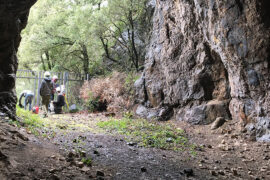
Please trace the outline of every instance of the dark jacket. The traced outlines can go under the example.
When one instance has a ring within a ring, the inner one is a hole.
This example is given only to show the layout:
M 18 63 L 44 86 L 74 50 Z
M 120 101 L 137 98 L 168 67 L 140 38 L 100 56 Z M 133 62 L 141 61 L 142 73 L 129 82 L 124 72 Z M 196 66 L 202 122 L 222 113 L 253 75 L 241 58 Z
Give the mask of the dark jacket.
M 61 113 L 62 112 L 62 108 L 65 104 L 65 98 L 63 94 L 59 94 L 57 98 L 57 101 L 52 103 L 54 104 L 54 109 L 55 113 Z
M 44 79 L 41 84 L 40 89 L 40 95 L 43 96 L 51 96 L 51 94 L 53 90 L 53 85 L 51 81 L 51 79 Z

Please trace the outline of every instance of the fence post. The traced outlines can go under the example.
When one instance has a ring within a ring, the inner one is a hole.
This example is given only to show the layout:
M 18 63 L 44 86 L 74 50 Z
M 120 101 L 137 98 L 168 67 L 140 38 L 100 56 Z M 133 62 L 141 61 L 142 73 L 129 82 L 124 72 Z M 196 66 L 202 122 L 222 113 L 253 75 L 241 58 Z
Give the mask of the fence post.
M 64 72 L 63 77 L 63 84 L 65 88 L 65 91 L 66 101 L 68 101 L 68 87 L 69 73 L 68 72 Z M 67 109 L 67 104 L 65 106 Z M 68 109 L 67 110 L 68 112 Z
M 43 72 L 39 72 L 38 79 L 38 88 L 37 97 L 37 101 L 36 105 L 39 106 L 40 104 L 40 92 L 39 94 L 41 83 L 41 81 L 42 77 L 41 79 L 42 73 Z
M 37 92 L 36 88 L 37 84 L 36 86 L 37 80 L 37 74 L 35 70 L 34 73 L 35 77 L 34 86 L 34 92 L 33 90 L 34 94 L 34 98 L 33 101 L 34 99 L 33 105 L 36 105 L 36 92 Z

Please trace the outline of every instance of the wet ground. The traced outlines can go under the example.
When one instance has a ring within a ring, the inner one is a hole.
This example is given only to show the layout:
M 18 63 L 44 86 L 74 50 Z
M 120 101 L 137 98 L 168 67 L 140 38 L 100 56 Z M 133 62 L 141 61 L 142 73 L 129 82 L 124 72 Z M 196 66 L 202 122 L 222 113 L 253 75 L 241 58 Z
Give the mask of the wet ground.
M 1 144 L 0 149 L 0 179 L 108 179 L 199 179 L 270 179 L 270 145 L 265 143 L 253 142 L 244 134 L 237 131 L 237 123 L 228 121 L 224 126 L 216 130 L 210 130 L 210 126 L 192 126 L 185 123 L 170 121 L 175 125 L 185 130 L 190 142 L 200 145 L 196 150 L 197 156 L 191 156 L 189 152 L 177 152 L 152 148 L 148 148 L 140 147 L 136 144 L 122 136 L 109 134 L 101 131 L 95 126 L 95 121 L 104 120 L 108 118 L 103 114 L 67 114 L 65 115 L 51 115 L 50 118 L 57 124 L 55 129 L 42 129 L 48 136 L 40 137 L 36 137 L 28 132 L 23 128 L 19 129 L 9 125 L 3 121 L 0 125 L 1 130 L 0 139 Z M 92 160 L 90 164 L 80 162 L 82 161 Z

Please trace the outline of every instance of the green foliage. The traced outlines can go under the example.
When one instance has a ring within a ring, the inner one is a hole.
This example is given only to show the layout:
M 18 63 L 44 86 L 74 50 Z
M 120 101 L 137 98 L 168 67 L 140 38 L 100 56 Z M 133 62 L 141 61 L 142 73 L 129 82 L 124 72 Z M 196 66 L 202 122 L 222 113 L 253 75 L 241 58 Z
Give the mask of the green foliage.
M 142 119 L 132 119 L 129 117 L 125 117 L 121 119 L 116 119 L 112 118 L 108 121 L 102 121 L 97 123 L 98 126 L 111 132 L 117 132 L 121 134 L 129 136 L 129 138 L 133 138 L 139 142 L 141 146 L 149 147 L 153 147 L 163 149 L 168 149 L 177 151 L 186 149 L 191 150 L 192 145 L 189 144 L 187 139 L 184 135 L 183 130 L 175 128 L 172 125 L 155 122 L 150 122 L 146 120 Z
M 89 112 L 94 112 L 98 110 L 96 109 L 98 109 L 100 105 L 100 101 L 99 97 L 94 97 L 92 92 L 89 92 L 89 99 L 87 99 L 86 105 Z
M 134 84 L 136 80 L 138 80 L 140 77 L 141 76 L 137 74 L 139 73 L 133 72 L 129 72 L 127 75 L 126 79 L 125 80 L 125 88 L 128 93 L 130 96 L 134 96 L 135 94 Z
M 145 14 L 147 14 L 146 4 L 147 0 L 74 0 L 70 1 L 54 0 L 39 0 L 32 8 L 26 29 L 22 33 L 22 41 L 18 52 L 20 63 L 20 68 L 24 68 L 36 70 L 38 69 L 56 71 L 61 71 L 66 70 L 78 73 L 103 74 L 115 68 L 128 71 L 133 68 L 137 70 L 143 63 L 143 54 L 140 50 L 139 45 L 143 44 L 145 37 L 139 32 L 145 32 L 145 28 L 140 25 L 142 21 L 145 27 Z
M 85 165 L 90 166 L 92 165 L 92 159 L 90 158 L 82 158 L 81 163 L 82 161 Z

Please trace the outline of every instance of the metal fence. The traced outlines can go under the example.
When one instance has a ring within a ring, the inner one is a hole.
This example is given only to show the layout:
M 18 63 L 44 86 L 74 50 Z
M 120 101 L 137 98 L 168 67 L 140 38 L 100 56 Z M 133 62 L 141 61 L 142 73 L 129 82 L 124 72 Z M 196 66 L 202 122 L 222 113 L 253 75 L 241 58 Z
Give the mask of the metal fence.
M 45 71 L 40 71 L 22 70 L 18 70 L 16 76 L 16 89 L 17 95 L 20 95 L 23 90 L 31 90 L 34 94 L 34 100 L 33 105 L 35 105 L 39 106 L 41 98 L 40 99 L 39 89 L 41 85 L 42 80 L 44 79 L 44 75 Z M 79 90 L 82 85 L 83 85 L 84 81 L 89 80 L 89 75 L 79 74 L 68 72 L 50 72 L 52 78 L 55 74 L 58 78 L 57 84 L 60 85 L 64 85 L 66 97 L 69 104 L 75 104 L 79 101 Z

